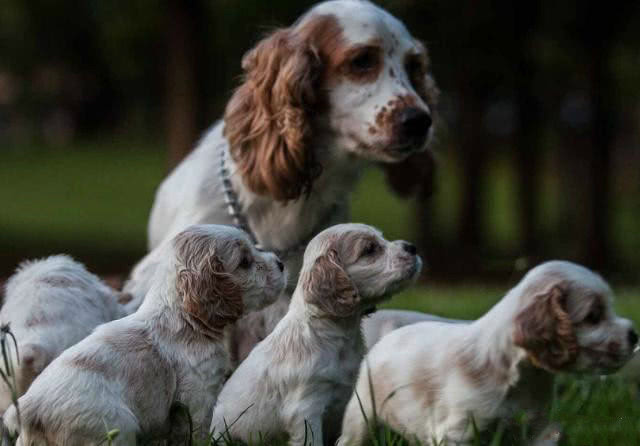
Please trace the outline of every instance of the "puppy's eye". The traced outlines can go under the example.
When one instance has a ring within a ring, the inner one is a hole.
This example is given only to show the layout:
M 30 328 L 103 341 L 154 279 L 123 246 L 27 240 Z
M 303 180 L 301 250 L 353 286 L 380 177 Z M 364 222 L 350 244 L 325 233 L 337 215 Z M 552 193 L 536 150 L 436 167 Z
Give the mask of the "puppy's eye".
M 377 67 L 378 61 L 378 57 L 377 53 L 374 48 L 365 48 L 357 53 L 350 61 L 350 67 L 352 71 L 360 73 L 369 71 Z
M 253 259 L 246 255 L 241 259 L 241 260 L 238 265 L 238 268 L 242 269 L 246 269 L 250 268 L 253 263 Z
M 592 307 L 592 308 L 586 317 L 585 316 L 584 322 L 593 325 L 600 323 L 603 317 L 603 311 L 601 306 L 600 305 L 596 305 Z
M 373 242 L 369 242 L 360 253 L 360 257 L 366 257 L 374 255 L 378 250 L 379 246 L 377 243 Z

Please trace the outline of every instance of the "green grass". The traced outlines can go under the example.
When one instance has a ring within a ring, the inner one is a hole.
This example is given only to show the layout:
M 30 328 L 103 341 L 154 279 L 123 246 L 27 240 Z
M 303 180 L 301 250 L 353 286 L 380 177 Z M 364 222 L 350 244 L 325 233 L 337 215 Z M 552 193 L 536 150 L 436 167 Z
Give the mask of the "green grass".
M 87 257 L 108 255 L 117 262 L 118 256 L 133 260 L 144 253 L 146 245 L 146 224 L 155 189 L 166 173 L 163 145 L 144 140 L 119 137 L 99 142 L 77 142 L 70 146 L 54 148 L 39 145 L 3 146 L 0 158 L 0 249 L 15 260 L 22 254 L 32 256 L 68 250 Z M 508 158 L 503 156 L 489 163 L 481 217 L 485 228 L 484 239 L 491 252 L 507 255 L 500 265 L 518 256 L 517 248 L 520 235 L 517 222 L 516 176 Z M 379 170 L 371 169 L 366 172 L 352 197 L 352 219 L 377 226 L 390 238 L 418 239 L 422 229 L 415 220 L 415 201 L 398 199 L 389 191 Z M 612 231 L 613 248 L 622 271 L 633 271 L 634 265 L 640 266 L 640 233 L 637 229 L 640 218 L 640 185 L 624 176 L 614 183 Z M 432 199 L 432 220 L 429 225 L 432 238 L 446 246 L 456 240 L 459 223 L 461 196 L 461 176 L 457 153 L 439 153 L 435 195 Z M 538 205 L 542 232 L 549 234 L 557 233 L 560 183 L 548 159 L 544 161 L 544 173 L 540 179 L 541 191 Z M 542 241 L 557 250 L 571 240 L 557 237 L 551 241 Z M 487 264 L 493 264 L 497 259 L 487 257 Z M 5 263 L 0 268 L 12 268 L 13 264 Z M 93 259 L 79 258 L 91 264 Z
M 17 150 L 3 153 L 0 165 L 0 200 L 4 217 L 0 221 L 0 244 L 25 242 L 36 243 L 54 240 L 71 244 L 89 243 L 98 251 L 105 249 L 117 250 L 144 249 L 146 225 L 154 191 L 164 174 L 162 150 L 153 150 L 149 145 L 111 143 L 104 145 L 84 144 L 71 150 Z

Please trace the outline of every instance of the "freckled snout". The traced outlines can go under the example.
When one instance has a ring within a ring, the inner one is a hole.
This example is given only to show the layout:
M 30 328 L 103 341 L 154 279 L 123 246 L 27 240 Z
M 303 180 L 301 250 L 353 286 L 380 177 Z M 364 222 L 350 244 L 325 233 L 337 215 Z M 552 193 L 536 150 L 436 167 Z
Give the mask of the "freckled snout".
M 412 106 L 402 109 L 397 115 L 397 120 L 395 124 L 397 135 L 397 139 L 401 146 L 421 146 L 425 144 L 432 121 L 430 114 L 425 110 L 421 108 Z

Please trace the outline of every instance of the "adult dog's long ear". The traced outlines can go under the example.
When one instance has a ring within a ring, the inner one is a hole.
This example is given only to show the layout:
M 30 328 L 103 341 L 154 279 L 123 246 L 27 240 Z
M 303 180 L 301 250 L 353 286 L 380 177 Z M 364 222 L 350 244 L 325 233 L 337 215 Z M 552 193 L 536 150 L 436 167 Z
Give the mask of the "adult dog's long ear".
M 567 311 L 568 288 L 566 284 L 560 283 L 552 286 L 548 291 L 537 295 L 532 303 L 518 314 L 515 320 L 515 325 L 513 337 L 514 343 L 527 351 L 534 364 L 551 371 L 558 371 L 574 362 L 578 353 L 577 340 L 570 317 Z
M 210 336 L 217 337 L 222 336 L 222 331 L 225 326 L 234 322 L 242 316 L 244 308 L 241 287 L 234 282 L 231 275 L 225 271 L 221 261 L 210 248 L 211 241 L 202 236 L 182 237 L 178 236 L 175 244 L 178 261 L 176 288 L 183 309 L 196 329 Z
M 312 130 L 310 119 L 317 101 L 317 88 L 320 75 L 320 59 L 312 47 L 294 36 L 290 29 L 282 29 L 274 32 L 260 42 L 244 56 L 242 66 L 245 72 L 244 82 L 234 93 L 226 108 L 224 133 L 229 142 L 231 155 L 237 164 L 245 185 L 254 193 L 271 196 L 275 199 L 284 201 L 297 198 L 308 191 L 320 172 L 320 167 L 308 145 Z
M 350 316 L 354 314 L 360 299 L 357 289 L 345 271 L 335 250 L 331 249 L 327 253 L 318 257 L 305 278 L 304 291 L 307 302 L 316 306 L 325 314 L 331 317 L 342 318 Z
M 434 179 L 436 164 L 433 154 L 430 149 L 417 153 L 398 163 L 382 163 L 381 166 L 385 174 L 388 184 L 395 193 L 404 198 L 419 194 L 425 197 L 431 196 L 434 189 Z M 431 74 L 427 72 L 422 73 L 418 72 L 415 79 L 410 79 L 418 94 L 429 107 L 432 117 L 433 126 L 438 127 L 438 115 L 436 110 L 440 93 Z

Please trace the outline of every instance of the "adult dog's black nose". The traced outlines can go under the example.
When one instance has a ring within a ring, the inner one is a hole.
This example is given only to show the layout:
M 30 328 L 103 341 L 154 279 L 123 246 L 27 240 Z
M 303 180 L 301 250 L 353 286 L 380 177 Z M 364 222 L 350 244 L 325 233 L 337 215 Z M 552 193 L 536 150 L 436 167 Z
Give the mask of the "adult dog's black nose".
M 414 255 L 417 253 L 417 249 L 415 245 L 412 244 L 407 242 L 403 242 L 403 248 L 404 250 L 412 255 Z
M 638 340 L 638 334 L 632 329 L 630 329 L 628 333 L 628 340 L 631 346 L 632 345 L 633 346 L 637 344 Z
M 280 271 L 283 272 L 285 267 L 284 263 L 282 262 L 278 259 L 277 261 L 276 259 L 276 263 Z
M 432 121 L 430 114 L 421 108 L 413 107 L 406 107 L 399 115 L 399 123 L 401 127 L 402 135 L 405 138 L 412 141 L 419 141 L 421 142 L 425 140 L 430 127 L 431 127 Z

